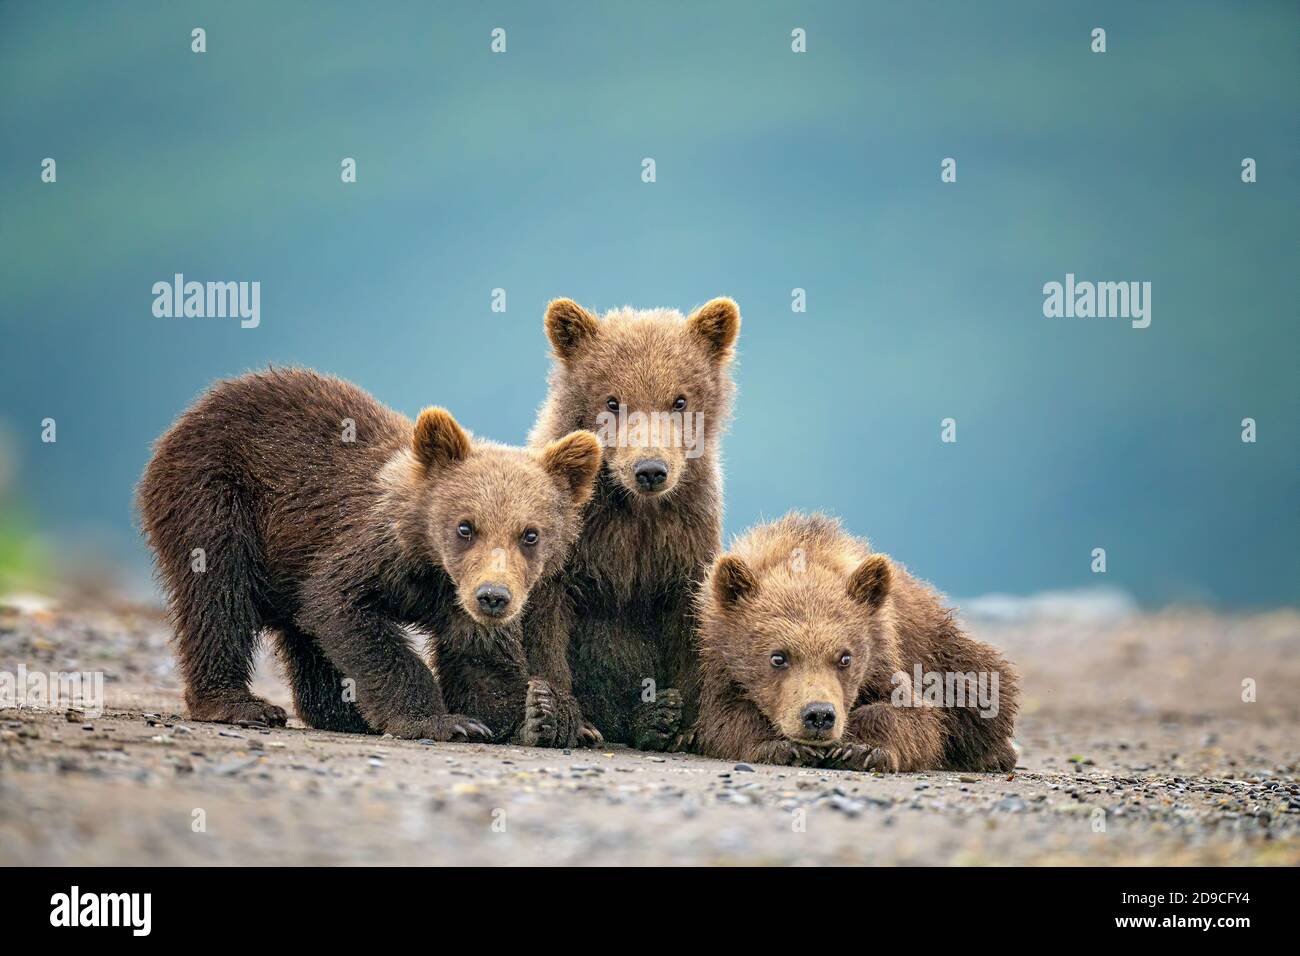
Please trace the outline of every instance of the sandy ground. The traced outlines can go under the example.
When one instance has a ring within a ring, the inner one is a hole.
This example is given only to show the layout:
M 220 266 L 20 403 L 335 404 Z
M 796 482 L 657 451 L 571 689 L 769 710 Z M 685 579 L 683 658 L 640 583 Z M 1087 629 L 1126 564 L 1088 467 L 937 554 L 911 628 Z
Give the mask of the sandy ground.
M 1022 762 L 1013 775 L 912 774 L 895 776 L 738 765 L 685 755 L 647 755 L 616 748 L 573 752 L 502 746 L 437 744 L 325 733 L 294 727 L 271 731 L 185 720 L 165 626 L 156 613 L 140 610 L 51 610 L 0 606 L 0 672 L 104 671 L 107 711 L 93 720 L 60 707 L 0 709 L 0 864 L 607 864 L 1299 864 L 1300 856 L 1300 611 L 1230 617 L 1189 610 L 1082 620 L 970 621 L 975 634 L 1003 648 L 1024 672 L 1025 710 L 1017 736 Z M 290 706 L 274 667 L 262 662 L 257 692 Z M 1241 700 L 1245 679 L 1255 680 L 1257 701 Z

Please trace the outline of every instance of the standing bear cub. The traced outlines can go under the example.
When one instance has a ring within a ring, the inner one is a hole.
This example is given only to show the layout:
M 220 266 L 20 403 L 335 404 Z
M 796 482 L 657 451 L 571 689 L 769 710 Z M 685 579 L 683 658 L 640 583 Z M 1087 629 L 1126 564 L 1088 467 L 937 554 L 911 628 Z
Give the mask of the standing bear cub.
M 549 392 L 529 441 L 538 447 L 577 427 L 599 434 L 604 457 L 595 492 L 586 508 L 582 533 L 562 572 L 541 585 L 525 613 L 524 634 L 532 670 L 553 689 L 557 723 L 585 744 L 607 739 L 650 750 L 670 749 L 693 717 L 696 685 L 691 595 L 720 546 L 722 506 L 719 445 L 729 419 L 734 389 L 730 368 L 741 319 L 731 299 L 717 297 L 686 316 L 673 309 L 615 309 L 599 318 L 568 298 L 549 303 L 544 324 L 555 355 Z
M 187 705 L 195 720 L 285 722 L 285 711 L 252 694 L 249 687 L 255 648 L 263 629 L 275 636 L 301 720 L 314 728 L 442 740 L 490 738 L 502 739 L 522 724 L 529 681 L 516 619 L 535 584 L 558 567 L 577 534 L 602 453 L 594 435 L 578 431 L 532 452 L 472 439 L 444 409 L 425 409 L 414 424 L 346 382 L 304 370 L 270 370 L 220 382 L 191 407 L 159 441 L 138 490 L 139 510 L 174 619 Z M 411 648 L 403 624 L 428 631 L 439 679 Z
M 795 514 L 749 531 L 716 560 L 698 597 L 702 690 L 694 743 L 701 753 L 723 759 L 887 772 L 928 770 L 1011 771 L 1017 756 L 1011 742 L 1018 692 L 1016 671 L 993 649 L 963 634 L 931 588 L 844 531 L 833 518 Z

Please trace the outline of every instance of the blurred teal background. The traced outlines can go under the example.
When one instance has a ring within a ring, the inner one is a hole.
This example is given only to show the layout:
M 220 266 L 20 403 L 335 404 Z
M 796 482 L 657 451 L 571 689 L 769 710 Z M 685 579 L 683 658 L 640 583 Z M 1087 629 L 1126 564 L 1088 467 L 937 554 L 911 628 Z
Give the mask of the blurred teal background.
M 310 365 L 354 380 L 405 413 L 440 402 L 480 434 L 521 442 L 545 390 L 544 302 L 564 294 L 600 310 L 624 304 L 687 308 L 717 294 L 733 295 L 743 307 L 738 414 L 726 446 L 728 532 L 794 508 L 825 508 L 955 596 L 1114 584 L 1149 605 L 1188 601 L 1238 608 L 1297 603 L 1297 291 L 1299 20 L 1295 3 L 953 3 L 0 3 L 0 279 L 3 291 L 0 427 L 6 511 L 55 542 L 51 567 L 84 545 L 144 582 L 149 559 L 134 529 L 131 492 L 157 435 L 211 380 L 272 362 Z M 155 319 L 151 286 L 179 271 L 191 279 L 262 282 L 261 327 L 245 330 L 235 320 Z M 1070 272 L 1082 279 L 1151 281 L 1153 323 L 1043 318 L 1041 286 Z M 1107 548 L 1108 574 L 1090 573 L 1092 548 Z M 340 183 L 341 158 L 357 159 L 358 183 Z M 1258 183 L 1240 182 L 1242 157 L 1258 160 Z M 940 183 L 942 158 L 958 159 L 958 182 Z M 40 443 L 42 418 L 57 419 L 58 443 Z M 1105 27 L 1109 52 L 1090 52 L 1090 30 Z M 1257 419 L 1259 442 L 1242 444 L 1240 420 Z M 492 28 L 507 30 L 508 53 L 489 52 Z M 957 419 L 957 443 L 939 442 L 942 418 Z M 808 53 L 790 52 L 792 28 L 807 29 Z M 57 159 L 58 183 L 40 182 L 42 158 Z M 507 289 L 507 313 L 489 311 L 492 288 Z M 791 313 L 792 288 L 807 289 L 808 312 Z M 190 52 L 194 26 L 207 29 L 207 53 Z M 641 182 L 641 158 L 656 159 L 658 182 Z

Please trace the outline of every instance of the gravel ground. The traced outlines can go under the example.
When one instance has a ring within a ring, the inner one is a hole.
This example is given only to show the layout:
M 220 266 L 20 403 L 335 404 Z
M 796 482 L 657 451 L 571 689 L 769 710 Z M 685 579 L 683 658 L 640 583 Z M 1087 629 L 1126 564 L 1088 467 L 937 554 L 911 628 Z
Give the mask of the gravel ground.
M 0 709 L 0 864 L 608 864 L 1300 864 L 1300 611 L 1229 617 L 1191 610 L 1093 620 L 1038 618 L 1013 622 L 971 621 L 975 634 L 1003 648 L 1024 673 L 1024 714 L 1017 735 L 1022 761 L 1013 775 L 908 774 L 895 776 L 738 765 L 686 755 L 648 755 L 617 748 L 568 752 L 507 746 L 439 744 L 317 732 L 296 726 L 274 731 L 185 720 L 164 622 L 150 609 L 64 609 L 0 606 L 0 673 L 103 670 L 107 710 L 95 719 L 60 708 Z M 288 707 L 286 690 L 264 660 L 256 691 Z M 1256 681 L 1257 701 L 1241 701 L 1245 679 Z

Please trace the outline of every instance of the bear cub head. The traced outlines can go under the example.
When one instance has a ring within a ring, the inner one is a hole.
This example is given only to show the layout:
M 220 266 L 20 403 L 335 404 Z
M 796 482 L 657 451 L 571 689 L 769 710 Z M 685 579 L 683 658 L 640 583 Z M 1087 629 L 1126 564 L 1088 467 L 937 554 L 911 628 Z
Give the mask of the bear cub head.
M 872 666 L 873 634 L 888 627 L 892 565 L 884 554 L 868 553 L 864 545 L 843 534 L 831 519 L 799 517 L 760 527 L 735 543 L 732 550 L 717 557 L 697 597 L 701 662 L 705 678 L 727 683 L 759 711 L 782 736 L 797 743 L 824 745 L 840 739 L 864 680 Z
M 459 604 L 476 622 L 496 627 L 517 617 L 537 581 L 560 566 L 581 528 L 581 511 L 591 496 L 602 456 L 599 443 L 591 432 L 576 431 L 533 451 L 473 439 L 444 408 L 427 408 L 417 419 L 410 449 L 395 458 L 387 477 L 390 490 L 404 499 L 403 544 L 442 567 L 454 584 Z
M 685 317 L 673 309 L 616 309 L 599 318 L 570 299 L 556 299 L 549 304 L 544 324 L 557 361 L 551 377 L 551 390 L 536 437 L 546 438 L 573 427 L 596 432 L 604 449 L 605 469 L 632 502 L 651 504 L 666 501 L 698 469 L 715 467 L 710 448 L 726 427 L 734 388 L 728 371 L 740 325 L 740 313 L 734 300 L 718 297 Z

